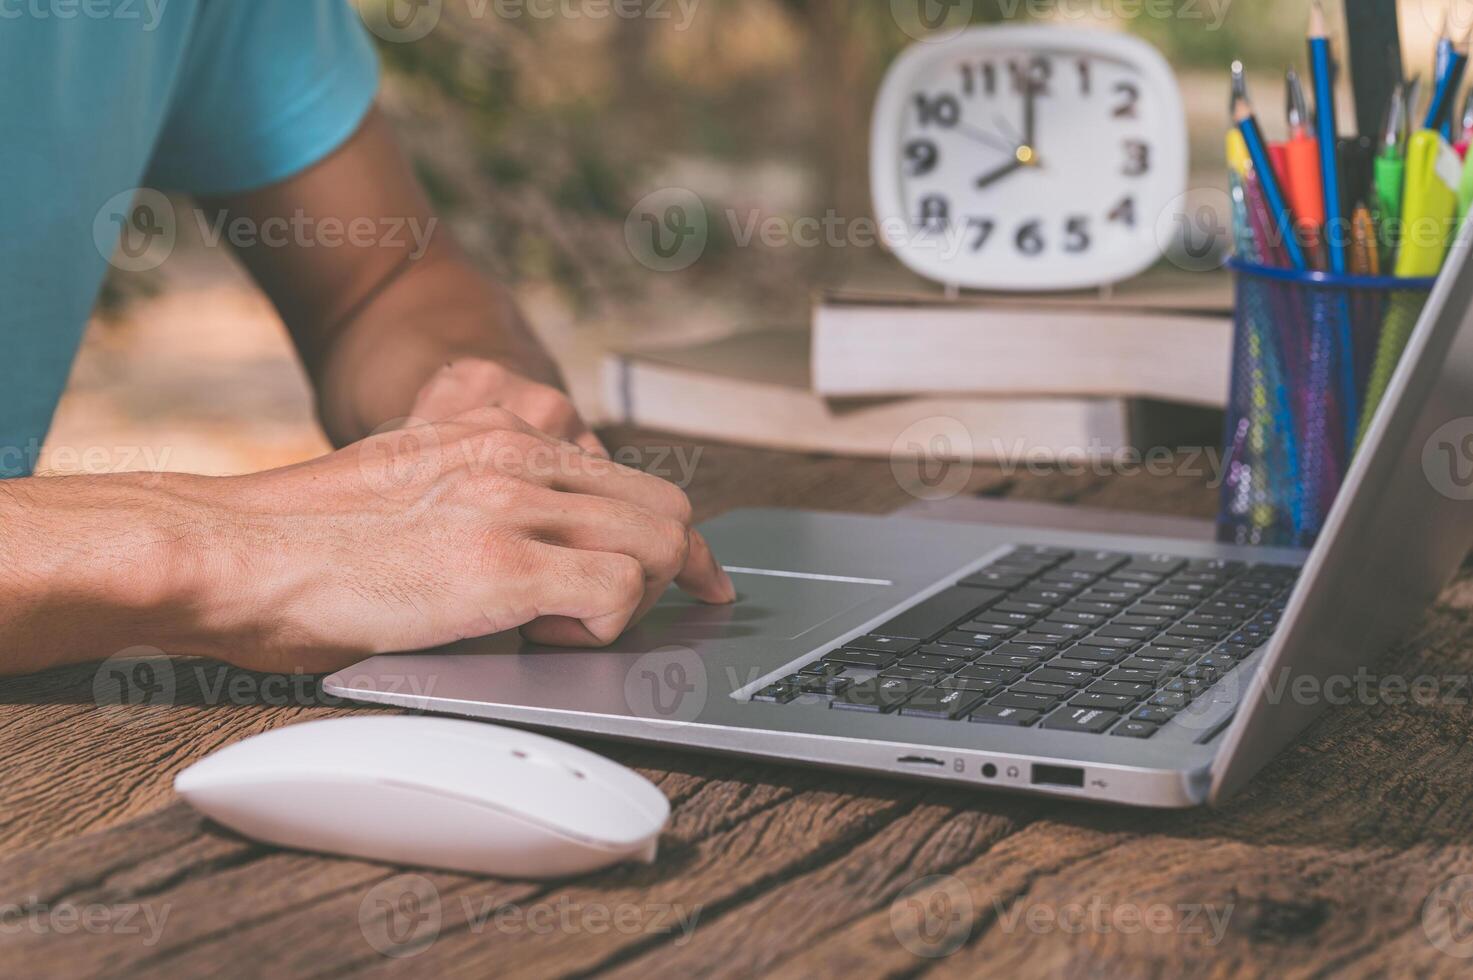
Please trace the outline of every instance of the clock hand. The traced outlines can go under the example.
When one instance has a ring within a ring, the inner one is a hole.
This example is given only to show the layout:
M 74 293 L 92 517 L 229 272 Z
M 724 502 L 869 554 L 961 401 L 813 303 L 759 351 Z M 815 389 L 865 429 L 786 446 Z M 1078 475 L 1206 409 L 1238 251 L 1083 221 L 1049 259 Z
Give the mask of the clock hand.
M 988 187 L 1025 166 L 1022 159 L 1016 158 L 1004 166 L 979 178 L 976 183 L 978 190 Z
M 1008 154 L 1013 154 L 1016 150 L 1016 145 L 1010 144 L 987 132 L 964 123 L 957 125 L 956 130 L 972 139 Z
M 1024 127 L 1023 144 L 1028 147 L 1036 148 L 1037 106 L 1038 86 L 1030 83 L 1025 86 L 1024 95 Z

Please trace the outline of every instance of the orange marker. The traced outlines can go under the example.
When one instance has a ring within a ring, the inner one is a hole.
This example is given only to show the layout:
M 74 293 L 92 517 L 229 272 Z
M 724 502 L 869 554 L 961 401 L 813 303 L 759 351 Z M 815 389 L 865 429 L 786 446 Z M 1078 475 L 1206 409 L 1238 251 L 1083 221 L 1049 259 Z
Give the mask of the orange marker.
M 1285 183 L 1290 206 L 1302 235 L 1309 244 L 1307 251 L 1312 265 L 1323 269 L 1320 241 L 1327 219 L 1318 142 L 1310 131 L 1308 123 L 1309 114 L 1304 89 L 1297 73 L 1291 68 L 1287 73 L 1287 106 L 1289 138 L 1284 145 L 1286 178 Z

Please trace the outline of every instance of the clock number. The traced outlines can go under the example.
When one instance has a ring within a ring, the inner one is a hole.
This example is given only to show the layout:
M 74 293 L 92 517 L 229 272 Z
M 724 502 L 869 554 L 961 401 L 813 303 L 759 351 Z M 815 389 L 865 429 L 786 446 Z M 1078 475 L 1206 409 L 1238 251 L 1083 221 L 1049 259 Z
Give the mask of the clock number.
M 976 217 L 970 217 L 968 221 L 968 226 L 975 233 L 970 248 L 973 253 L 980 252 L 995 230 L 995 222 L 989 219 Z
M 1048 59 L 1040 57 L 1025 63 L 1010 60 L 1009 64 L 1014 90 L 1020 94 L 1032 91 L 1041 96 L 1048 96 L 1053 67 Z
M 1138 119 L 1137 105 L 1141 96 L 1141 92 L 1138 86 L 1130 82 L 1119 82 L 1113 90 L 1124 100 L 1115 109 L 1113 114 L 1115 118 L 1128 119 Z
M 981 92 L 989 97 L 995 96 L 997 85 L 997 74 L 995 65 L 989 62 L 982 62 L 979 67 L 975 67 L 971 64 L 963 64 L 961 68 L 963 93 L 968 97 L 975 96 L 979 90 L 979 81 Z
M 1148 173 L 1150 169 L 1150 145 L 1138 140 L 1127 140 L 1124 145 L 1127 160 L 1122 171 L 1126 176 L 1139 177 Z
M 1044 252 L 1045 244 L 1041 233 L 1040 222 L 1031 221 L 1020 227 L 1016 237 L 1016 245 L 1019 252 L 1026 256 L 1036 256 Z
M 908 166 L 908 175 L 912 177 L 924 176 L 936 169 L 939 159 L 939 152 L 935 143 L 929 140 L 915 140 L 907 144 L 904 151 Z
M 1082 95 L 1089 96 L 1092 91 L 1092 80 L 1091 63 L 1085 59 L 1080 59 L 1077 65 L 1080 78 L 1080 90 Z
M 1135 203 L 1133 197 L 1126 197 L 1109 213 L 1108 217 L 1111 222 L 1123 223 L 1128 227 L 1134 227 L 1136 223 L 1136 216 Z
M 921 230 L 931 232 L 942 232 L 948 227 L 950 213 L 949 202 L 943 197 L 939 195 L 929 195 L 922 199 L 919 223 Z
M 1064 251 L 1077 254 L 1088 250 L 1091 244 L 1091 239 L 1088 228 L 1089 224 L 1088 218 L 1081 216 L 1070 218 L 1066 227 L 1068 239 Z
M 928 99 L 923 93 L 915 97 L 920 124 L 924 126 L 936 124 L 944 128 L 952 128 L 960 121 L 960 105 L 956 98 L 949 94 L 942 95 L 933 100 Z

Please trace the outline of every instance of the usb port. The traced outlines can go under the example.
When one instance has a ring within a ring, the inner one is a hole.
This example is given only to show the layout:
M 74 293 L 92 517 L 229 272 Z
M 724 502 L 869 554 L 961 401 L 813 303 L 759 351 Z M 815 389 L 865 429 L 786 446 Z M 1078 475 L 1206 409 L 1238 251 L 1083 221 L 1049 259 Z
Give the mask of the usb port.
M 1082 788 L 1084 784 L 1084 772 L 1082 768 L 1036 764 L 1032 766 L 1031 780 L 1033 784 L 1043 784 Z

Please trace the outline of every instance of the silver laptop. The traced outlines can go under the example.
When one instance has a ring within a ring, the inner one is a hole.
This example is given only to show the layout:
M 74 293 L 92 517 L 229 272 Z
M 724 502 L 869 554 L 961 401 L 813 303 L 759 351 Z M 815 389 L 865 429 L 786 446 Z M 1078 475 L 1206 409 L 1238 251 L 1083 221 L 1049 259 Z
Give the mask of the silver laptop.
M 1184 807 L 1222 801 L 1239 788 L 1413 625 L 1463 560 L 1473 540 L 1473 355 L 1473 268 L 1466 234 L 1460 238 L 1315 549 L 1306 553 L 1158 539 L 768 510 L 734 512 L 702 528 L 738 585 L 741 601 L 731 608 L 705 608 L 672 592 L 644 623 L 608 651 L 574 652 L 524 646 L 516 636 L 495 637 L 428 654 L 375 658 L 327 678 L 324 689 L 343 698 L 571 732 L 774 760 L 1154 807 Z

